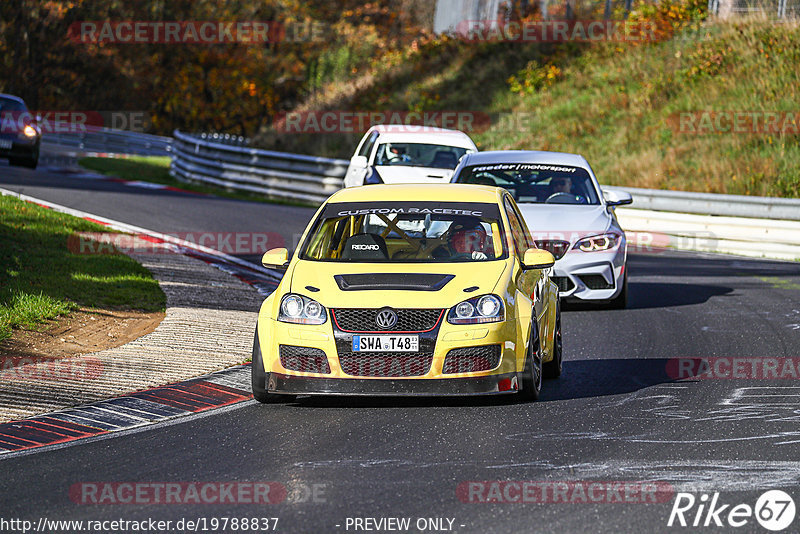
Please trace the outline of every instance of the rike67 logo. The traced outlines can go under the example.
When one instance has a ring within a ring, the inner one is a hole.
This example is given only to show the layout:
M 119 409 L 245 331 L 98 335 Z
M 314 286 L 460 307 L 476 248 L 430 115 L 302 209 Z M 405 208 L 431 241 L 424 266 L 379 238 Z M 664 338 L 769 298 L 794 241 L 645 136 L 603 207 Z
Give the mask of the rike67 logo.
M 668 521 L 667 526 L 694 527 L 732 527 L 737 528 L 752 524 L 753 517 L 761 527 L 774 532 L 782 531 L 789 527 L 795 519 L 796 511 L 795 503 L 791 496 L 780 490 L 769 490 L 762 494 L 756 501 L 754 507 L 746 503 L 733 504 L 721 502 L 719 493 L 715 492 L 712 496 L 704 493 L 697 497 L 691 493 L 679 492 L 676 496 Z

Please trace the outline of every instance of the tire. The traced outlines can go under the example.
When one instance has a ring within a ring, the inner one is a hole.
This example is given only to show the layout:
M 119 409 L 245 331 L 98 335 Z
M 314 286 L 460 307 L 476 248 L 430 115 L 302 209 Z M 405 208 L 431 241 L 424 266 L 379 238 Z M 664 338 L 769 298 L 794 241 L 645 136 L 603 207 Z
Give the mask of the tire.
M 32 169 L 36 169 L 38 165 L 38 154 L 37 154 L 29 159 L 25 160 L 24 159 L 23 166 Z
M 522 384 L 522 388 L 518 395 L 520 400 L 526 402 L 530 402 L 538 400 L 541 391 L 543 370 L 542 369 L 542 359 L 540 341 L 538 333 L 538 326 L 534 315 L 528 348 L 528 352 L 523 371 Z
M 608 304 L 608 309 L 623 309 L 627 308 L 628 302 L 628 274 L 626 269 L 623 280 L 622 286 L 622 290 L 618 296 L 610 300 Z
M 561 316 L 560 299 L 557 304 L 555 332 L 554 347 L 554 357 L 551 361 L 543 363 L 543 374 L 545 378 L 552 379 L 560 377 L 562 373 L 563 363 L 563 352 L 561 326 Z
M 39 155 L 39 151 L 35 149 L 28 158 L 20 157 L 9 157 L 9 164 L 13 166 L 19 166 L 26 167 L 31 169 L 35 169 L 38 164 Z
M 259 402 L 264 404 L 273 403 L 279 403 L 292 400 L 292 396 L 274 394 L 268 393 L 266 385 L 270 375 L 264 371 L 263 361 L 258 337 L 257 328 L 254 340 L 251 370 L 251 386 L 254 399 Z

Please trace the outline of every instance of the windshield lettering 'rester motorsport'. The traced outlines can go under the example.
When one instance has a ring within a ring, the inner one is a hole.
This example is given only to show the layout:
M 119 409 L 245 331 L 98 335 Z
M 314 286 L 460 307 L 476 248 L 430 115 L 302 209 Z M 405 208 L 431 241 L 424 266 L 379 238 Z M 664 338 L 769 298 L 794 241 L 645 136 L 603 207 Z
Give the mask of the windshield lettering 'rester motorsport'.
M 586 169 L 572 166 L 529 163 L 499 163 L 463 167 L 455 181 L 462 183 L 503 187 L 511 193 L 516 201 L 522 203 L 571 204 L 599 205 L 599 198 L 590 176 Z

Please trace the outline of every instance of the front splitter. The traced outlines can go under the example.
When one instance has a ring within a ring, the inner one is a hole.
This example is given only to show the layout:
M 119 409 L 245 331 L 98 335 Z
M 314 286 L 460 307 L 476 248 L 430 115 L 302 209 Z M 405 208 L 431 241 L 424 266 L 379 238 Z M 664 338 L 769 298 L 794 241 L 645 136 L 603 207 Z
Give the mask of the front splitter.
M 269 393 L 300 395 L 336 395 L 359 396 L 458 396 L 508 394 L 516 393 L 520 382 L 516 373 L 512 373 L 468 378 L 426 379 L 374 379 L 352 378 L 322 378 L 270 373 L 267 385 Z

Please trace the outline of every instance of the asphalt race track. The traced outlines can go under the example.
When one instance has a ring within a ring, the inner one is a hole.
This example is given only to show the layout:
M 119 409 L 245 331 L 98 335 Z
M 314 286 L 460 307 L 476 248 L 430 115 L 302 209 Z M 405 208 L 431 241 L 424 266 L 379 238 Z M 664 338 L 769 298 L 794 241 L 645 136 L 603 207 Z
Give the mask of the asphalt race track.
M 443 523 L 430 522 L 428 531 L 485 532 L 675 532 L 667 524 L 676 496 L 672 492 L 658 502 L 588 502 L 570 491 L 569 498 L 546 503 L 474 502 L 489 493 L 463 493 L 470 481 L 603 482 L 662 481 L 672 491 L 714 496 L 731 507 L 742 502 L 753 507 L 764 490 L 784 489 L 800 504 L 800 378 L 797 374 L 800 343 L 800 263 L 751 260 L 721 255 L 655 251 L 630 255 L 630 304 L 626 311 L 567 308 L 563 316 L 565 363 L 562 379 L 545 381 L 541 401 L 523 405 L 505 397 L 477 399 L 372 399 L 308 398 L 284 405 L 263 406 L 251 401 L 220 410 L 73 445 L 0 460 L 0 487 L 5 517 L 64 519 L 189 519 L 278 517 L 277 532 L 357 532 L 355 518 L 436 518 L 445 518 Z M 279 232 L 290 245 L 314 210 L 134 188 L 122 184 L 75 178 L 43 168 L 35 172 L 0 165 L 0 187 L 165 233 L 190 231 Z M 276 482 L 285 486 L 289 495 L 279 504 L 82 504 L 70 498 L 70 487 L 81 482 L 222 482 Z M 711 378 L 676 381 L 677 371 L 699 363 L 701 357 L 721 363 Z M 776 374 L 751 378 L 721 378 L 735 374 L 748 377 L 755 364 L 750 358 L 777 360 Z M 706 531 L 765 532 L 752 516 L 743 528 L 707 526 Z M 685 514 L 693 522 L 697 505 Z M 787 531 L 798 532 L 800 518 Z

